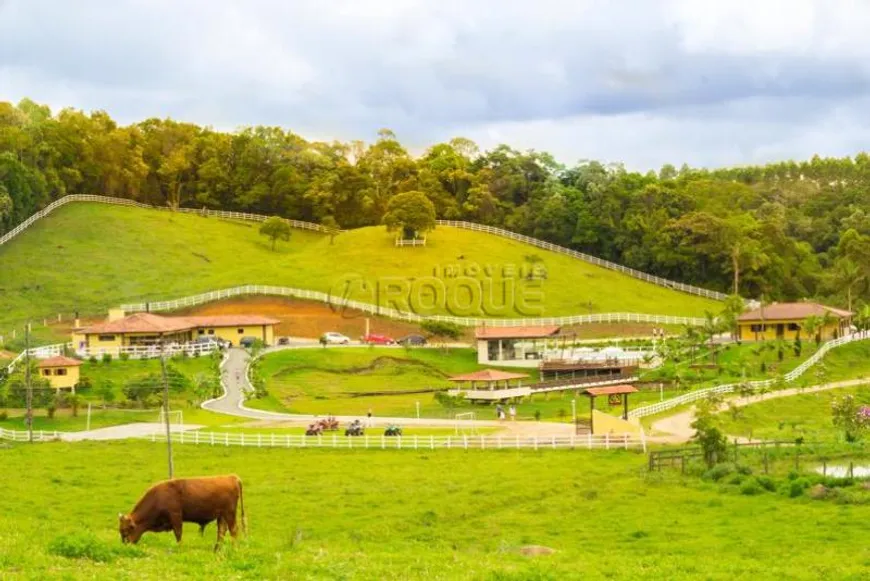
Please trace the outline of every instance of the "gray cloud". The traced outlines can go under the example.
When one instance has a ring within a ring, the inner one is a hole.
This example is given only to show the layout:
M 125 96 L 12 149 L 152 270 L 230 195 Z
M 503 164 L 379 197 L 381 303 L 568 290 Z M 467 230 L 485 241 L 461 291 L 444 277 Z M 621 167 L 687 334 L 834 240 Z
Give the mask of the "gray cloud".
M 311 138 L 371 138 L 379 127 L 390 127 L 415 148 L 461 133 L 489 147 L 503 139 L 518 147 L 552 151 L 566 163 L 584 157 L 624 160 L 632 167 L 646 167 L 667 161 L 714 165 L 756 162 L 773 156 L 800 157 L 815 153 L 850 154 L 870 133 L 856 105 L 870 93 L 870 48 L 864 40 L 870 8 L 846 1 L 644 1 L 482 0 L 478 1 L 300 0 L 295 2 L 214 0 L 96 1 L 7 0 L 0 5 L 0 98 L 14 100 L 27 96 L 53 105 L 104 109 L 123 122 L 166 115 L 227 129 L 250 124 L 279 124 Z

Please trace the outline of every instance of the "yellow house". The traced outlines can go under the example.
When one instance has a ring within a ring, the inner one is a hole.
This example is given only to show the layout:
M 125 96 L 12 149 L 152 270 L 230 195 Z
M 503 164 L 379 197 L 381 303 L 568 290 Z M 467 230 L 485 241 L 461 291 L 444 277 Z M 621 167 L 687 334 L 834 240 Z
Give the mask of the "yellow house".
M 40 377 L 48 380 L 51 386 L 57 389 L 70 388 L 75 393 L 75 386 L 79 383 L 81 361 L 62 356 L 57 356 L 46 359 L 40 361 L 37 365 Z
M 161 343 L 168 344 L 173 343 L 184 344 L 202 337 L 212 337 L 226 340 L 236 347 L 243 338 L 249 337 L 263 341 L 267 345 L 274 344 L 274 327 L 280 321 L 271 318 L 253 315 L 235 315 L 172 317 L 156 315 L 151 313 L 138 313 L 131 315 L 113 319 L 85 328 L 81 328 L 73 330 L 73 344 L 76 349 L 103 350 L 109 352 L 120 347 L 155 345 Z
M 780 339 L 793 340 L 799 336 L 803 340 L 814 340 L 815 336 L 810 337 L 804 328 L 806 320 L 810 317 L 817 317 L 825 323 L 815 332 L 824 340 L 838 338 L 848 333 L 853 313 L 848 311 L 809 302 L 800 302 L 796 303 L 775 303 L 744 313 L 738 317 L 739 339 L 746 341 L 759 341 Z

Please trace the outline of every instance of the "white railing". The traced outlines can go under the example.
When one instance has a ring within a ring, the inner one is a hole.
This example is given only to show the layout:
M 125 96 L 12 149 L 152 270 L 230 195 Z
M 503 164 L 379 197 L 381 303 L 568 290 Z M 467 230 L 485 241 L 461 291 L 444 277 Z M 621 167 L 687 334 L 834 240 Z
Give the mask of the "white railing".
M 65 343 L 63 344 L 56 344 L 32 348 L 29 351 L 31 358 L 38 359 L 45 359 L 56 356 L 63 355 L 65 351 L 71 344 Z M 15 370 L 26 358 L 27 351 L 22 351 L 19 355 L 14 358 L 6 367 L 7 374 L 12 374 Z
M 104 196 L 73 194 L 59 199 L 38 211 L 7 233 L 0 237 L 0 246 L 5 244 L 27 229 L 36 222 L 60 207 L 73 202 L 82 202 L 101 203 L 136 207 L 145 209 L 164 210 L 171 210 L 167 207 L 154 206 L 131 200 Z M 265 221 L 270 216 L 240 212 L 233 212 L 207 209 L 201 210 L 186 208 L 179 208 L 177 212 L 229 219 L 252 221 Z M 333 230 L 319 224 L 295 220 L 287 220 L 293 228 L 305 229 L 328 233 Z
M 29 442 L 29 433 L 26 431 L 7 430 L 0 427 L 0 440 L 8 440 L 16 442 Z M 38 430 L 33 430 L 33 442 L 40 442 L 55 441 L 62 438 L 65 434 L 65 432 Z
M 600 266 L 662 287 L 717 300 L 724 300 L 729 296 L 723 293 L 673 281 L 649 274 L 583 253 L 547 242 L 499 228 L 468 222 L 460 221 L 438 220 L 436 224 L 484 232 L 512 239 L 543 249 L 562 254 Z
M 426 246 L 426 237 L 419 239 L 401 239 L 397 238 L 395 241 L 395 246 Z
M 76 356 L 86 359 L 90 357 L 101 358 L 105 353 L 117 358 L 122 354 L 126 354 L 132 359 L 143 359 L 160 357 L 162 351 L 156 346 L 132 346 L 85 348 L 73 349 L 73 343 L 64 343 L 45 346 L 30 349 L 30 356 L 35 359 L 42 359 L 62 355 L 69 349 L 75 351 Z M 193 357 L 209 354 L 219 349 L 216 343 L 202 344 L 195 343 L 191 344 L 166 345 L 163 352 L 169 356 L 185 353 Z M 15 370 L 26 358 L 26 352 L 22 351 L 5 367 L 7 374 L 11 375 Z
M 107 354 L 118 358 L 123 354 L 132 359 L 143 359 L 158 358 L 163 353 L 170 357 L 183 353 L 193 357 L 209 354 L 220 349 L 216 343 L 201 344 L 196 342 L 188 344 L 173 344 L 165 345 L 162 351 L 160 347 L 156 345 L 101 347 L 80 348 L 75 351 L 77 355 L 84 358 L 95 357 L 99 358 Z
M 548 325 L 560 326 L 598 323 L 642 323 L 668 325 L 692 325 L 699 326 L 704 324 L 704 318 L 634 313 L 603 313 L 556 317 L 500 319 L 446 316 L 439 315 L 425 316 L 414 313 L 352 300 L 341 299 L 324 292 L 286 287 L 263 285 L 244 285 L 171 300 L 120 305 L 126 313 L 150 311 L 172 311 L 211 302 L 247 295 L 263 295 L 284 296 L 327 303 L 337 311 L 352 309 L 384 317 L 414 322 L 421 322 L 425 320 L 435 320 L 449 322 L 466 327 L 478 327 L 483 326 L 502 327 Z
M 629 412 L 629 417 L 637 418 L 655 414 L 686 404 L 701 400 L 712 394 L 730 393 L 739 389 L 742 383 L 732 383 L 694 391 L 654 404 L 637 408 Z M 798 378 L 823 358 L 830 350 L 845 344 L 857 341 L 870 339 L 870 331 L 862 331 L 837 339 L 826 342 L 809 358 L 793 370 L 782 377 L 782 381 L 789 383 Z M 774 379 L 751 381 L 744 383 L 753 390 L 774 387 L 779 380 Z
M 618 434 L 559 436 L 533 436 L 461 435 L 451 436 L 417 435 L 388 437 L 381 434 L 350 437 L 336 434 L 316 436 L 273 434 L 218 433 L 212 432 L 189 431 L 171 433 L 172 442 L 213 446 L 233 446 L 273 448 L 310 448 L 428 450 L 443 449 L 457 450 L 470 449 L 531 449 L 535 450 L 556 449 L 614 449 L 646 449 L 645 434 Z M 167 436 L 155 433 L 144 437 L 154 442 L 165 442 Z

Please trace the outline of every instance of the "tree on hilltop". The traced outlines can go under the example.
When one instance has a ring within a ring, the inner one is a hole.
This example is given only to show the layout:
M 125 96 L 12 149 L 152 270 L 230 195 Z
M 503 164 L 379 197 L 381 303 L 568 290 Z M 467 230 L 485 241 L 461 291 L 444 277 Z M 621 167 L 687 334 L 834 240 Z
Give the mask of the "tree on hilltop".
M 435 228 L 436 222 L 436 214 L 434 204 L 420 191 L 410 191 L 395 195 L 387 205 L 387 211 L 383 220 L 389 232 L 401 231 L 404 239 L 416 238 L 420 235 Z
M 273 216 L 264 221 L 259 230 L 260 234 L 269 238 L 271 242 L 271 247 L 274 252 L 277 240 L 289 241 L 291 236 L 291 228 L 289 223 L 285 219 L 275 216 Z

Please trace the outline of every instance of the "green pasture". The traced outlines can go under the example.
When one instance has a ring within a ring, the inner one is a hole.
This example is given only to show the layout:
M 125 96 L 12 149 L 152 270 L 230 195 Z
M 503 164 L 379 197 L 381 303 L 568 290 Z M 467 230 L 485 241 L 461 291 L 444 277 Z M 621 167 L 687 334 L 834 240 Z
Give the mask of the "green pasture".
M 181 546 L 168 533 L 146 534 L 137 546 L 122 546 L 117 531 L 117 513 L 129 511 L 148 486 L 166 476 L 164 446 L 147 442 L 102 443 L 14 445 L 0 451 L 7 476 L 0 502 L 6 534 L 0 535 L 0 569 L 6 577 L 30 579 L 382 579 L 556 580 L 573 579 L 727 580 L 742 579 L 862 579 L 870 575 L 870 552 L 863 537 L 870 506 L 848 506 L 772 494 L 742 495 L 727 486 L 669 473 L 645 475 L 646 457 L 631 452 L 489 451 L 457 452 L 301 450 L 175 446 L 175 465 L 178 476 L 236 473 L 243 479 L 248 535 L 213 554 L 214 523 L 200 539 L 196 525 L 186 525 Z M 521 549 L 539 545 L 556 551 L 549 555 L 525 556 Z
M 7 332 L 29 318 L 36 321 L 62 313 L 69 318 L 72 312 L 102 316 L 108 308 L 124 303 L 170 299 L 201 292 L 245 284 L 281 285 L 344 294 L 353 299 L 387 305 L 401 295 L 420 298 L 413 304 L 421 313 L 508 317 L 568 315 L 603 312 L 629 312 L 699 316 L 706 310 L 721 310 L 716 302 L 649 284 L 587 263 L 493 235 L 446 227 L 439 228 L 428 236 L 426 247 L 398 248 L 383 227 L 371 227 L 342 233 L 331 243 L 329 237 L 306 230 L 294 230 L 292 239 L 271 251 L 269 241 L 258 234 L 258 224 L 152 210 L 96 204 L 71 204 L 55 212 L 0 249 L 0 271 L 4 274 L 0 290 L 0 329 Z M 477 287 L 482 292 L 461 290 L 469 280 L 445 275 L 445 266 L 478 281 L 486 279 L 509 280 L 507 292 L 501 285 Z M 546 269 L 546 279 L 529 282 L 522 274 L 533 262 Z M 48 339 L 49 330 L 37 325 L 38 338 Z M 426 293 L 434 287 L 434 303 Z M 436 287 L 425 285 L 437 277 Z

